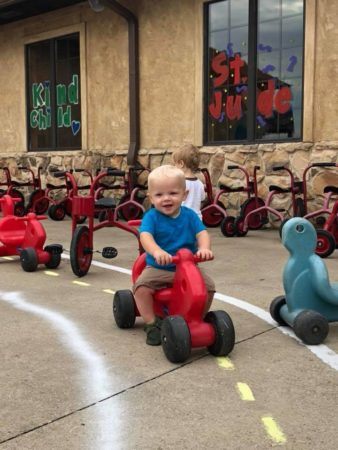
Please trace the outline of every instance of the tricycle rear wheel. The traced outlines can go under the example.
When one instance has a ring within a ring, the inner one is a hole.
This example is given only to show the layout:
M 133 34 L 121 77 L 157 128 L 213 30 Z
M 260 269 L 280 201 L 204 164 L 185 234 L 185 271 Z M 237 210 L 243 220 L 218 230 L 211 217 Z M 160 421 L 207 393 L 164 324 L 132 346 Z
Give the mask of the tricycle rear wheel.
M 88 226 L 81 226 L 76 228 L 73 236 L 71 241 L 70 252 L 70 260 L 73 273 L 79 277 L 82 277 L 86 275 L 90 267 L 92 259 L 92 249 L 90 246 L 90 232 Z
M 211 311 L 206 314 L 205 321 L 211 324 L 215 331 L 215 340 L 213 344 L 207 348 L 210 353 L 215 356 L 227 356 L 233 349 L 235 342 L 235 332 L 232 320 L 230 316 L 224 311 Z
M 61 221 L 64 219 L 66 212 L 65 214 L 65 209 L 63 205 L 61 204 L 53 204 L 55 205 L 51 205 L 48 210 L 48 214 L 51 219 L 55 221 Z
M 113 303 L 113 313 L 115 321 L 118 327 L 124 329 L 131 328 L 134 326 L 136 318 L 135 305 L 133 294 L 130 290 L 120 290 L 115 292 Z
M 187 324 L 183 317 L 179 316 L 168 316 L 163 320 L 161 328 L 161 341 L 163 350 L 168 360 L 174 363 L 180 363 L 186 361 L 190 355 L 191 347 L 191 341 L 190 332 Z

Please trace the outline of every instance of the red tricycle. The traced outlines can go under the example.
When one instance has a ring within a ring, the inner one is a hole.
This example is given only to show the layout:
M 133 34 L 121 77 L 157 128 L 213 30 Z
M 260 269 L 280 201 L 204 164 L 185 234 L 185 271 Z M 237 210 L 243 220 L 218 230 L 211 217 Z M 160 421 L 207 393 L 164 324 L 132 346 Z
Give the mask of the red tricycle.
M 154 313 L 163 319 L 161 330 L 161 340 L 163 350 L 168 360 L 174 363 L 180 363 L 188 359 L 192 348 L 207 347 L 210 353 L 216 356 L 227 356 L 232 350 L 235 343 L 235 330 L 230 316 L 224 311 L 209 311 L 203 319 L 203 313 L 208 296 L 205 284 L 197 265 L 201 260 L 186 249 L 180 249 L 171 261 L 176 265 L 174 282 L 171 288 L 162 289 L 156 292 L 154 298 Z M 120 290 L 115 293 L 113 304 L 113 312 L 116 323 L 119 328 L 132 328 L 139 313 L 131 290 Z M 145 267 L 145 253 L 141 253 L 134 263 L 132 270 L 132 278 L 133 284 Z
M 256 210 L 264 205 L 264 200 L 258 196 L 257 175 L 257 171 L 261 168 L 258 166 L 254 166 L 253 174 L 251 178 L 248 170 L 243 166 L 235 165 L 229 165 L 227 169 L 240 171 L 244 174 L 245 184 L 237 188 L 230 188 L 224 185 L 220 185 L 220 188 L 225 192 L 231 193 L 232 192 L 246 193 L 247 198 L 241 205 L 239 214 L 236 218 L 232 216 L 226 216 L 221 223 L 221 231 L 224 236 L 228 237 L 239 236 L 239 237 L 243 236 L 242 232 L 244 219 L 251 211 Z M 254 230 L 260 229 L 265 224 L 268 222 L 268 216 L 267 211 L 263 210 L 262 211 L 252 215 L 248 223 L 248 228 Z
M 121 205 L 116 205 L 114 198 L 105 197 L 96 199 L 96 192 L 101 181 L 105 177 L 119 177 L 124 176 L 124 172 L 116 169 L 109 168 L 100 172 L 93 180 L 90 187 L 89 194 L 85 196 L 80 196 L 75 178 L 71 172 L 55 172 L 54 177 L 65 177 L 67 181 L 71 186 L 72 192 L 72 238 L 70 248 L 70 260 L 73 273 L 79 277 L 85 276 L 90 268 L 94 249 L 94 232 L 105 227 L 116 227 L 130 232 L 138 236 L 138 231 L 127 224 L 117 219 L 119 210 L 125 203 Z M 113 247 L 104 247 L 100 252 L 104 258 L 113 258 L 117 256 L 117 250 Z M 94 224 L 95 214 L 100 211 L 105 211 L 105 219 Z M 88 217 L 88 225 L 77 226 L 82 217 Z M 131 198 L 128 202 L 136 205 L 136 201 L 131 194 Z M 133 192 L 138 189 L 137 187 Z
M 47 218 L 46 216 L 38 216 L 34 213 L 28 213 L 26 216 L 18 217 L 14 215 L 14 203 L 22 199 L 17 199 L 7 195 L 0 198 L 0 203 L 3 216 L 0 222 L 0 256 L 6 256 L 19 255 L 23 270 L 27 272 L 34 272 L 37 268 L 38 264 L 45 264 L 46 268 L 54 269 L 58 267 L 61 260 L 62 246 L 58 244 L 50 245 L 43 248 L 46 238 L 46 233 L 40 221 Z

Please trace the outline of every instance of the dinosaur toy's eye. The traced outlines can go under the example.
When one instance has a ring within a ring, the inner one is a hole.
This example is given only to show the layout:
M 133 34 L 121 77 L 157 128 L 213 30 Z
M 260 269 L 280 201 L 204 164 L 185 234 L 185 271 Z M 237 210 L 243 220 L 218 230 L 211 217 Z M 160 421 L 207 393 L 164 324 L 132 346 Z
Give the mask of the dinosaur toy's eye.
M 304 230 L 304 225 L 300 224 L 299 223 L 296 227 L 296 231 L 300 233 L 302 233 Z

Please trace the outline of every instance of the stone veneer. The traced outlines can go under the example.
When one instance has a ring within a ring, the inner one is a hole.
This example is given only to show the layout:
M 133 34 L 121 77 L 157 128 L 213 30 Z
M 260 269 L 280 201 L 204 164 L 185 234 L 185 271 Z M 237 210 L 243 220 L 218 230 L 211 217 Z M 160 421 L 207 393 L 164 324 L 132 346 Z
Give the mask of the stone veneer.
M 289 177 L 287 173 L 273 172 L 272 168 L 277 165 L 289 165 L 297 179 L 301 179 L 305 167 L 311 162 L 337 162 L 338 142 L 319 142 L 314 144 L 307 142 L 294 143 L 213 146 L 209 147 L 205 146 L 200 149 L 201 155 L 201 167 L 208 167 L 214 188 L 220 183 L 225 184 L 231 187 L 241 186 L 244 181 L 242 174 L 236 170 L 229 170 L 226 166 L 236 164 L 246 166 L 252 174 L 254 165 L 259 165 L 258 178 L 259 195 L 263 198 L 267 197 L 269 186 L 273 184 L 286 188 L 289 184 Z M 65 170 L 80 168 L 86 169 L 94 173 L 98 169 L 112 166 L 126 170 L 126 150 L 120 150 L 108 152 L 92 151 L 53 153 L 49 152 L 6 155 L 0 155 L 0 165 L 9 167 L 11 175 L 14 180 L 22 181 L 29 179 L 29 173 L 17 168 L 21 166 L 31 168 L 36 174 L 36 168 L 41 166 L 42 186 L 47 183 L 62 184 L 63 181 L 52 176 L 51 171 L 56 169 Z M 331 168 L 320 169 L 316 168 L 309 172 L 309 210 L 318 209 L 323 201 L 323 188 L 327 185 L 333 185 L 338 186 L 338 170 Z M 143 166 L 153 168 L 163 164 L 170 163 L 173 148 L 167 149 L 141 149 L 139 153 L 139 161 Z M 240 204 L 246 198 L 236 194 L 222 196 L 222 201 L 228 208 L 231 214 L 236 214 Z M 274 197 L 273 207 L 287 209 L 290 215 L 290 194 L 284 194 Z M 88 184 L 88 178 L 80 174 L 76 174 L 80 185 Z M 144 182 L 147 174 L 143 173 L 139 181 Z M 0 174 L 2 182 L 5 178 Z

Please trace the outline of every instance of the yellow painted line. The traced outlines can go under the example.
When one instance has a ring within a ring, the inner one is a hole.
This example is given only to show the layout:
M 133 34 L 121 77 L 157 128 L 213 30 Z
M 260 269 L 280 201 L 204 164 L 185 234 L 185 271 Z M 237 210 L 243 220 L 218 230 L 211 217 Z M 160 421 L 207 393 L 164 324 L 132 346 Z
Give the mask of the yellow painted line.
M 252 392 L 250 388 L 246 383 L 238 382 L 236 386 L 242 400 L 247 401 L 255 401 L 255 399 Z
M 74 279 L 73 284 L 75 284 L 81 286 L 90 286 L 90 284 L 88 283 L 75 280 Z
M 231 358 L 225 357 L 217 357 L 217 362 L 219 367 L 226 370 L 233 370 L 236 368 L 230 359 Z
M 14 260 L 14 258 L 9 256 L 3 256 L 2 258 L 6 260 Z
M 261 418 L 261 419 L 264 425 L 266 431 L 269 436 L 275 443 L 279 444 L 283 444 L 287 441 L 286 437 L 281 429 L 273 418 L 269 416 L 265 416 Z
M 59 274 L 55 272 L 49 271 L 44 271 L 45 274 L 49 276 L 55 276 L 55 277 L 59 276 Z
M 103 289 L 103 292 L 109 294 L 115 294 L 115 291 L 114 291 L 110 289 Z

